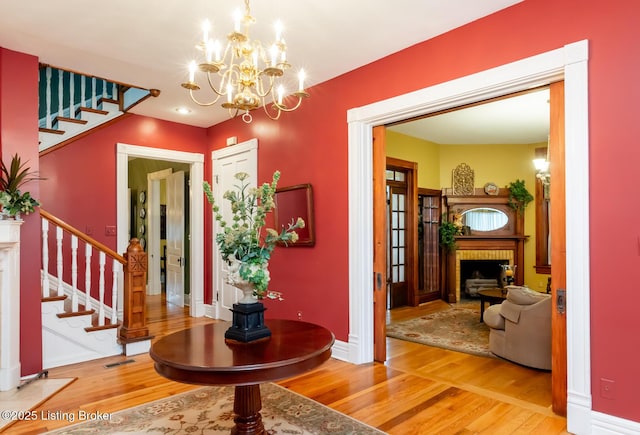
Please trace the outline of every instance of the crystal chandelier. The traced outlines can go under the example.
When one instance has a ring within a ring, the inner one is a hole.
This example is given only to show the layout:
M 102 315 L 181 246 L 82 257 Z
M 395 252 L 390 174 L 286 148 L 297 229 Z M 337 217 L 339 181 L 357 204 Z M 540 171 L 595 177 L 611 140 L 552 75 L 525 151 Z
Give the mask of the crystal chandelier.
M 249 0 L 245 0 L 245 9 L 244 16 L 239 9 L 234 15 L 234 30 L 227 35 L 227 46 L 223 48 L 219 41 L 210 39 L 209 34 L 211 26 L 207 19 L 202 26 L 203 39 L 196 47 L 203 52 L 203 61 L 199 64 L 192 60 L 189 66 L 189 80 L 180 86 L 188 89 L 192 100 L 197 104 L 203 106 L 212 106 L 223 96 L 222 107 L 228 109 L 230 118 L 242 113 L 243 122 L 250 123 L 252 119 L 251 111 L 262 106 L 269 119 L 278 120 L 282 112 L 291 112 L 300 107 L 302 100 L 310 95 L 304 90 L 305 73 L 301 68 L 298 74 L 298 90 L 288 95 L 283 83 L 287 70 L 291 68 L 286 58 L 286 46 L 282 34 L 282 26 L 280 22 L 276 23 L 275 40 L 270 46 L 266 47 L 258 40 L 251 40 L 249 36 L 249 27 L 257 21 L 250 14 Z M 193 94 L 201 88 L 194 80 L 198 70 L 204 73 L 209 86 L 213 93 L 213 100 L 201 103 Z

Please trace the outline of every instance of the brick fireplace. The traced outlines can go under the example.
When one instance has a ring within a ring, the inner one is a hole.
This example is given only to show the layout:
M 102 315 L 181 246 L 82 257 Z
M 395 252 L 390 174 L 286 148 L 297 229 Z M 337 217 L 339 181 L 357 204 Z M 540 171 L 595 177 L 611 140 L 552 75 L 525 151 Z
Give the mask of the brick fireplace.
M 479 249 L 468 249 L 466 250 L 457 250 L 455 254 L 455 277 L 456 299 L 459 302 L 461 295 L 461 291 L 464 287 L 464 284 L 462 274 L 462 261 L 475 260 L 492 260 L 497 262 L 495 263 L 507 263 L 514 266 L 514 250 L 497 249 L 493 250 Z M 494 278 L 488 276 L 486 278 Z

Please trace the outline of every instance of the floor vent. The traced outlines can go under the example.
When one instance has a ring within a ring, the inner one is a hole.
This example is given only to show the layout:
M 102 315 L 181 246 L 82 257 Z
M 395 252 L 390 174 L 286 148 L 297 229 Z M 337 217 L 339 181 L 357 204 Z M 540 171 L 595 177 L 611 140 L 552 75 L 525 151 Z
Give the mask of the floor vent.
M 107 368 L 111 368 L 122 365 L 134 362 L 136 361 L 132 359 L 128 359 L 123 361 L 109 364 L 107 364 L 103 367 Z

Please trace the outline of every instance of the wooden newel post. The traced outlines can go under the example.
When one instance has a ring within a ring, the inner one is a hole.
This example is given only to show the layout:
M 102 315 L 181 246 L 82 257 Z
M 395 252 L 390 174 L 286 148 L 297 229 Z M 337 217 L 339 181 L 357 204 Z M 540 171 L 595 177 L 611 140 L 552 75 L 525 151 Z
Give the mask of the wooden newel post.
M 146 322 L 146 292 L 147 270 L 147 255 L 144 251 L 137 238 L 132 238 L 124 256 L 127 261 L 124 269 L 123 323 L 119 332 L 119 338 L 122 343 L 128 343 L 152 338 L 149 334 L 148 328 Z

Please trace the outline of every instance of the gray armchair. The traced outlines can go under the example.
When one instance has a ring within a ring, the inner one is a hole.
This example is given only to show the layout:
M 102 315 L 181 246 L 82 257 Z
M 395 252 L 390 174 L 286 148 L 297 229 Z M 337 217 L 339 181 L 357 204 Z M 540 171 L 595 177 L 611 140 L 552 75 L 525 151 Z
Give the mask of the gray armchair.
M 491 352 L 498 356 L 529 367 L 547 370 L 551 370 L 551 299 L 550 295 L 537 292 L 524 287 L 509 286 L 507 298 L 502 304 L 490 306 L 484 313 L 484 323 L 490 327 L 489 347 Z

